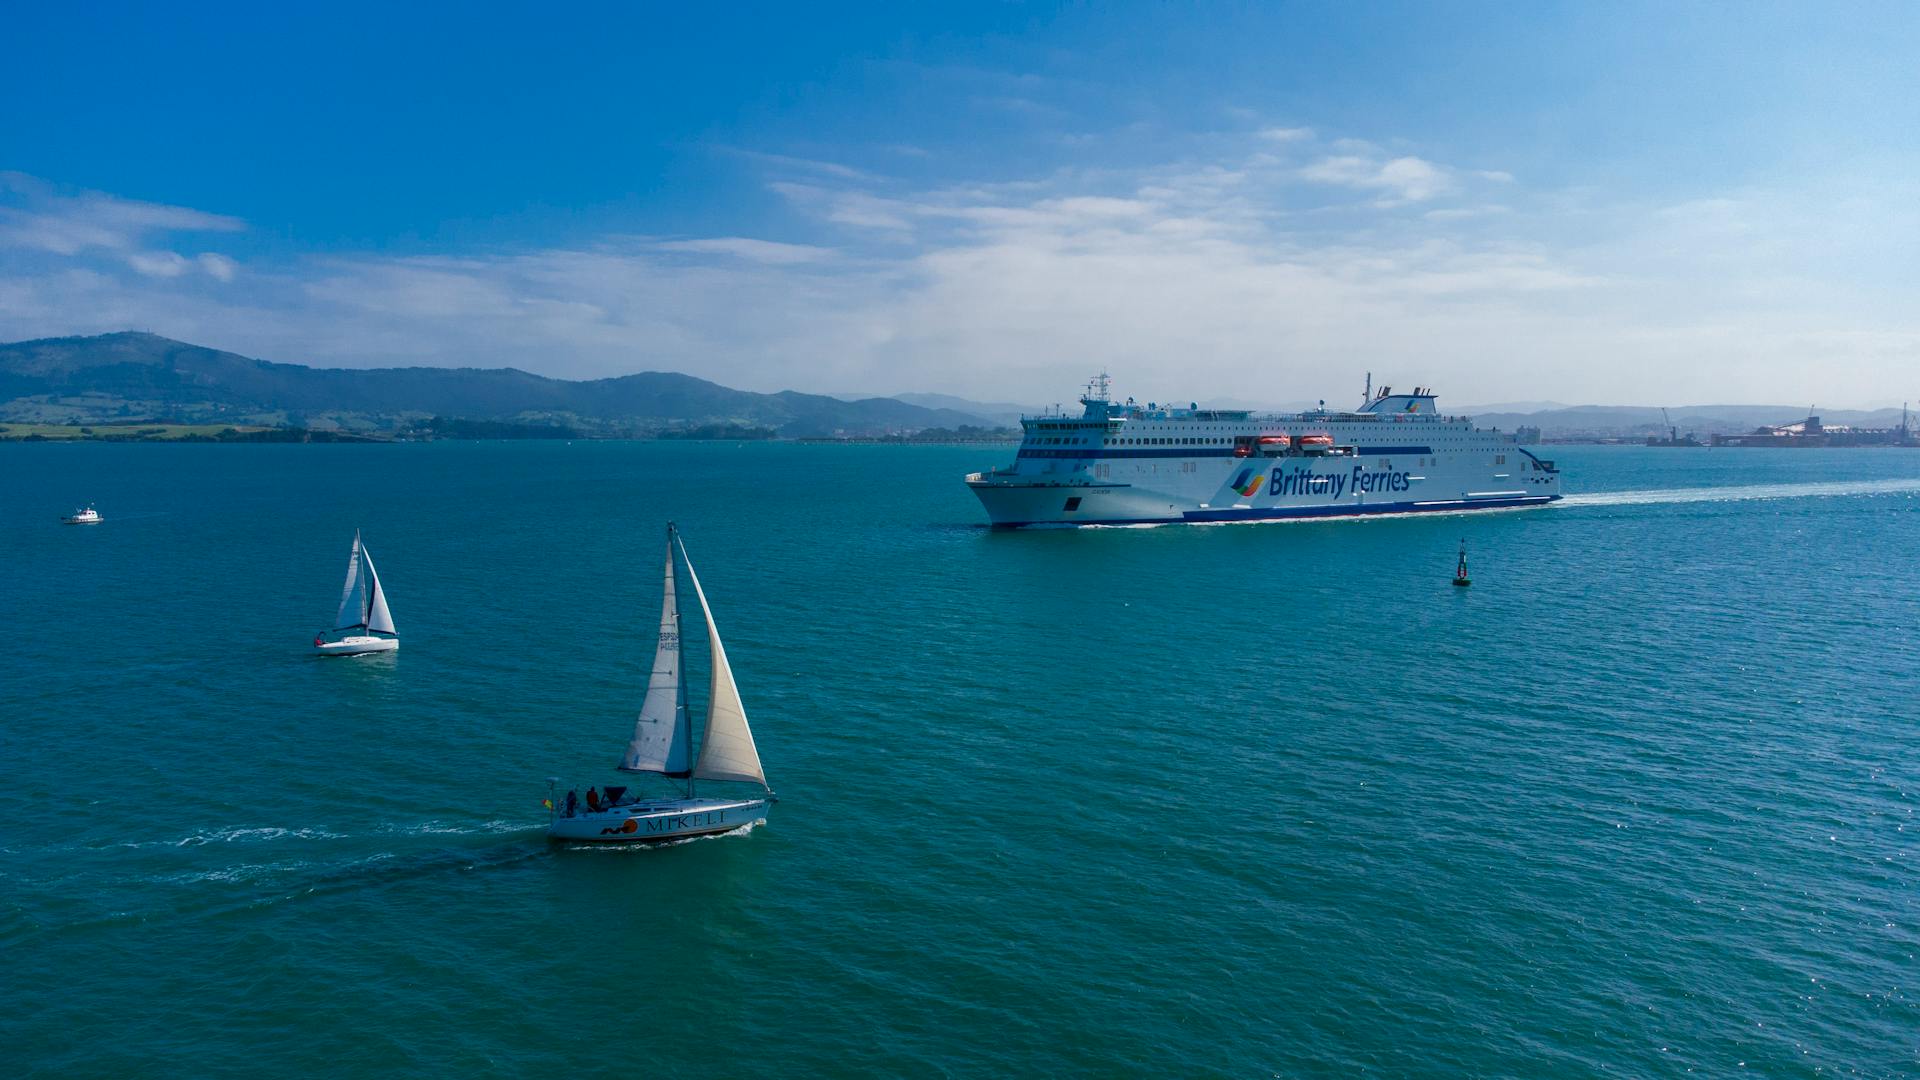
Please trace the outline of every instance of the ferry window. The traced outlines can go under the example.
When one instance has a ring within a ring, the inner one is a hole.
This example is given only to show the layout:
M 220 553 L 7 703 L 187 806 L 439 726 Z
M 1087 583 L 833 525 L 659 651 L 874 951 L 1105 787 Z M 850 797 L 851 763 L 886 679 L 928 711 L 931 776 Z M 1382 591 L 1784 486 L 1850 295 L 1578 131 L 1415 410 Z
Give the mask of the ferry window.
M 1495 459 L 1495 465 L 1504 465 L 1506 462 L 1506 455 L 1497 455 Z

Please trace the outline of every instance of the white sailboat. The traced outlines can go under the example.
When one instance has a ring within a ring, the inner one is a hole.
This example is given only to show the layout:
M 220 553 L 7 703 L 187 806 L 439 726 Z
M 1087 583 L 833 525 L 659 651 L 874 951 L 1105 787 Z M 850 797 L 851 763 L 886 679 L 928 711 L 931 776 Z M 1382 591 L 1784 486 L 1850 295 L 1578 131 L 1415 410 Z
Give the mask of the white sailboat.
M 623 772 L 657 774 L 685 782 L 684 793 L 660 797 L 630 796 L 626 787 L 607 787 L 605 796 L 590 787 L 585 803 L 572 791 L 560 802 L 549 796 L 550 836 L 567 841 L 635 843 L 659 842 L 725 832 L 764 820 L 774 795 L 768 786 L 740 696 L 707 600 L 674 526 L 669 523 L 658 644 L 648 687 L 633 735 L 619 766 Z M 707 711 L 696 758 L 692 747 L 675 580 L 676 546 L 695 591 L 705 621 L 711 661 Z M 697 779 L 757 785 L 761 792 L 744 797 L 696 796 Z
M 338 614 L 331 629 L 316 635 L 314 644 L 317 654 L 328 656 L 348 656 L 396 650 L 399 643 L 387 600 L 370 555 L 356 530 Z

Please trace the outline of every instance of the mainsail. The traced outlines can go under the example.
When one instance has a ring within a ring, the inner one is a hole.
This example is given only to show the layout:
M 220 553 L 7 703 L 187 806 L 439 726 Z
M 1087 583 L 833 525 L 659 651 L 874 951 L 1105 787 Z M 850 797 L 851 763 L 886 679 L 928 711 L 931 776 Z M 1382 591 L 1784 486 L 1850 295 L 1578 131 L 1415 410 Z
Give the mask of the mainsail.
M 707 626 L 712 665 L 707 717 L 701 740 L 699 759 L 692 774 L 694 778 L 751 782 L 767 787 L 765 777 L 734 678 L 703 590 L 682 542 L 681 552 L 700 603 Z
M 360 535 L 356 530 L 339 609 L 334 625 L 335 629 L 355 628 L 364 624 L 364 610 L 358 594 L 360 564 L 362 556 L 362 545 Z
M 688 777 L 689 731 L 686 714 L 686 692 L 680 645 L 679 614 L 676 595 L 672 529 L 670 525 L 664 572 L 663 603 L 656 653 L 646 693 L 632 738 L 619 767 L 629 772 L 655 772 L 674 777 Z

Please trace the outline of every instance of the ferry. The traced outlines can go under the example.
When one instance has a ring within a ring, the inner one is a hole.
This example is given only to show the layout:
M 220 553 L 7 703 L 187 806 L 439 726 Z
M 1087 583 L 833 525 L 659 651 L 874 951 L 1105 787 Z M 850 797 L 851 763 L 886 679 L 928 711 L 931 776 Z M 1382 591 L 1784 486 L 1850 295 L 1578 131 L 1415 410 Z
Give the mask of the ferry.
M 1294 414 L 1258 415 L 1251 411 L 1111 401 L 1109 376 L 1102 374 L 1088 383 L 1078 418 L 1059 412 L 1021 418 L 1024 435 L 1012 466 L 969 474 L 966 479 L 996 528 L 1256 521 L 1518 508 L 1548 505 L 1562 497 L 1558 468 L 1498 431 L 1476 429 L 1470 417 L 1442 415 L 1430 387 L 1397 394 L 1387 385 L 1374 392 L 1370 375 L 1357 412 L 1318 408 Z

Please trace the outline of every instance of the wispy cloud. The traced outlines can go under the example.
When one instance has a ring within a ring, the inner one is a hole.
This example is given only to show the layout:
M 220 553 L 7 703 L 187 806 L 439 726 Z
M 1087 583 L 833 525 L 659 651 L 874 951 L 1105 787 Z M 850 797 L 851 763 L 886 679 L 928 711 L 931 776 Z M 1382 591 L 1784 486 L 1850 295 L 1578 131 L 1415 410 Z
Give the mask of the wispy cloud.
M 875 174 L 838 162 L 753 150 L 730 146 L 717 146 L 720 152 L 765 166 L 777 167 L 784 170 L 820 174 L 845 180 L 860 181 L 871 181 L 879 178 Z
M 727 256 L 745 261 L 777 265 L 787 265 L 816 262 L 832 257 L 834 253 L 831 249 L 816 246 L 785 243 L 742 237 L 720 237 L 662 242 L 656 245 L 659 250 L 699 254 Z
M 192 268 L 195 264 L 177 253 L 170 251 L 134 252 L 127 255 L 127 262 L 136 272 L 150 277 L 171 278 L 178 277 Z
M 187 208 L 128 199 L 93 191 L 64 192 L 47 182 L 19 172 L 0 172 L 0 246 L 28 247 L 68 256 L 93 247 L 124 251 L 138 247 L 154 234 L 205 231 L 228 232 L 243 230 L 246 224 L 237 218 Z
M 188 208 L 128 199 L 96 191 L 66 191 L 36 177 L 17 172 L 0 172 L 0 252 L 9 249 L 71 257 L 93 252 L 108 253 L 139 274 L 155 278 L 176 278 L 197 268 L 221 281 L 232 280 L 237 263 L 222 255 L 203 255 L 194 260 L 171 250 L 155 249 L 155 242 L 181 233 L 236 232 L 245 229 L 245 223 L 233 217 Z
M 232 258 L 216 253 L 203 253 L 196 258 L 201 269 L 208 275 L 221 282 L 232 282 L 238 271 L 238 263 Z
M 1260 139 L 1276 143 L 1291 143 L 1304 141 L 1314 138 L 1314 129 L 1307 127 L 1275 127 L 1262 128 L 1258 133 Z

